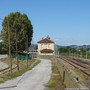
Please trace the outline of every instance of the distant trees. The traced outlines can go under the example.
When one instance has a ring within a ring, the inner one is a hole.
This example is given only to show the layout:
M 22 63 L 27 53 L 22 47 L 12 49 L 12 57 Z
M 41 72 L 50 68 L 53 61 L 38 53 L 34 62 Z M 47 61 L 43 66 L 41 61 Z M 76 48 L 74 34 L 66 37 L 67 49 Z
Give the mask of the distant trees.
M 62 53 L 69 53 L 67 54 L 71 53 L 75 53 L 80 50 L 81 50 L 81 47 L 78 51 L 77 48 L 73 48 L 68 46 L 66 47 L 59 48 L 59 52 Z M 82 47 L 82 49 L 83 49 L 83 48 Z
M 4 54 L 8 53 L 4 50 L 3 51 L 3 46 L 1 41 L 0 43 L 0 54 Z
M 89 57 L 90 59 L 90 50 L 89 52 L 90 48 L 80 47 L 72 47 L 68 46 L 66 47 L 62 47 L 58 49 L 59 53 L 63 55 L 71 56 L 82 57 L 86 58 L 86 54 L 88 59 Z
M 68 53 L 68 48 L 66 47 L 61 47 L 63 48 L 59 48 L 59 52 L 62 53 Z
M 2 25 L 3 28 L 1 32 L 0 37 L 2 41 L 3 49 L 4 50 L 8 52 L 9 50 L 9 44 L 8 44 L 9 42 L 8 38 L 10 33 L 10 38 L 11 52 L 14 53 L 15 53 L 16 49 L 16 39 L 17 41 L 17 45 L 18 51 L 22 51 L 26 49 L 26 45 L 27 41 L 28 41 L 28 44 L 29 46 L 32 39 L 33 33 L 33 27 L 30 20 L 28 18 L 26 14 L 22 14 L 19 12 L 15 12 L 17 13 L 11 13 L 7 16 L 4 18 Z M 9 34 L 8 32 L 9 29 Z M 28 40 L 27 39 L 28 36 Z

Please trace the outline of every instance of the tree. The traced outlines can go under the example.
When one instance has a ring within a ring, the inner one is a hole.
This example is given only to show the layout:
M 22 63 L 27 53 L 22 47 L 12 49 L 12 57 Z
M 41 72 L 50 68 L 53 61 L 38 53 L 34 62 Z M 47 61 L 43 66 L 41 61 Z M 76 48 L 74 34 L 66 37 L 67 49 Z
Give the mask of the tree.
M 12 53 L 14 54 L 16 51 L 16 42 L 17 44 L 17 47 L 18 51 L 22 51 L 26 50 L 25 44 L 27 40 L 27 37 L 25 36 L 28 36 L 28 47 L 30 44 L 32 39 L 33 33 L 33 27 L 30 20 L 28 18 L 26 14 L 22 14 L 19 12 L 15 12 L 17 13 L 11 13 L 7 16 L 5 17 L 2 23 L 2 25 L 3 29 L 2 29 L 0 37 L 1 37 L 3 46 L 3 49 L 7 51 L 8 52 L 9 45 L 8 42 L 8 35 L 9 37 L 8 32 L 8 28 L 9 26 L 10 38 L 11 52 Z M 16 34 L 17 36 L 17 42 L 16 41 Z
M 0 54 L 6 54 L 7 52 L 2 49 L 3 47 L 2 42 L 0 42 Z
M 62 53 L 68 53 L 68 48 L 66 47 L 61 47 L 63 48 L 59 48 L 59 52 Z

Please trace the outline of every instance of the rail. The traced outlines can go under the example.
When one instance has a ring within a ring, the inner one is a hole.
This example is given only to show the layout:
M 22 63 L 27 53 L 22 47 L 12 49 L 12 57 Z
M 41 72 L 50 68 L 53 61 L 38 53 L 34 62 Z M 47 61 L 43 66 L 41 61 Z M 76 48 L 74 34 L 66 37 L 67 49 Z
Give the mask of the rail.
M 85 75 L 88 75 L 86 76 L 90 77 L 90 73 L 85 71 L 86 68 L 87 70 L 87 66 L 84 66 L 79 64 L 74 61 L 73 61 L 68 58 L 64 56 L 62 56 L 62 59 L 77 69 Z

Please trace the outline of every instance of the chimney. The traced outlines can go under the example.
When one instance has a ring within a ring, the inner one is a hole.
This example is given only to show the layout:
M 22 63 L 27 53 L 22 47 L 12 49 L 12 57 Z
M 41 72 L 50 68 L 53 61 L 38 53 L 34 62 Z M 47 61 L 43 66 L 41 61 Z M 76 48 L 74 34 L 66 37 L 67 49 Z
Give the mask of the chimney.
M 50 39 L 49 35 L 47 35 L 47 39 Z

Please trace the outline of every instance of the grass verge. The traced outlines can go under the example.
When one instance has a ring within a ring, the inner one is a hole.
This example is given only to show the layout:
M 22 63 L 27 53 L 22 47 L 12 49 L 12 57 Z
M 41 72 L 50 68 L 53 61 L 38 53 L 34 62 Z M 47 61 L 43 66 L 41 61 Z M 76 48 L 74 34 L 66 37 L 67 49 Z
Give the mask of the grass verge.
M 4 83 L 6 81 L 17 77 L 20 76 L 26 72 L 26 71 L 30 70 L 39 63 L 41 62 L 38 60 L 29 60 L 28 63 L 29 61 L 29 65 L 30 66 L 26 67 L 26 63 L 25 62 L 27 61 L 20 61 L 19 65 L 20 63 L 20 70 L 19 71 L 15 70 L 11 73 L 3 74 L 0 75 L 0 83 Z
M 55 62 L 55 59 L 51 59 L 52 65 L 52 74 L 51 79 L 47 85 L 45 86 L 48 87 L 48 90 L 64 90 L 65 87 L 62 80 L 59 72 Z
M 84 76 L 81 72 L 75 69 L 73 70 L 76 74 L 77 75 L 78 75 L 80 80 L 81 80 L 82 83 L 85 83 L 88 79 L 88 77 Z

